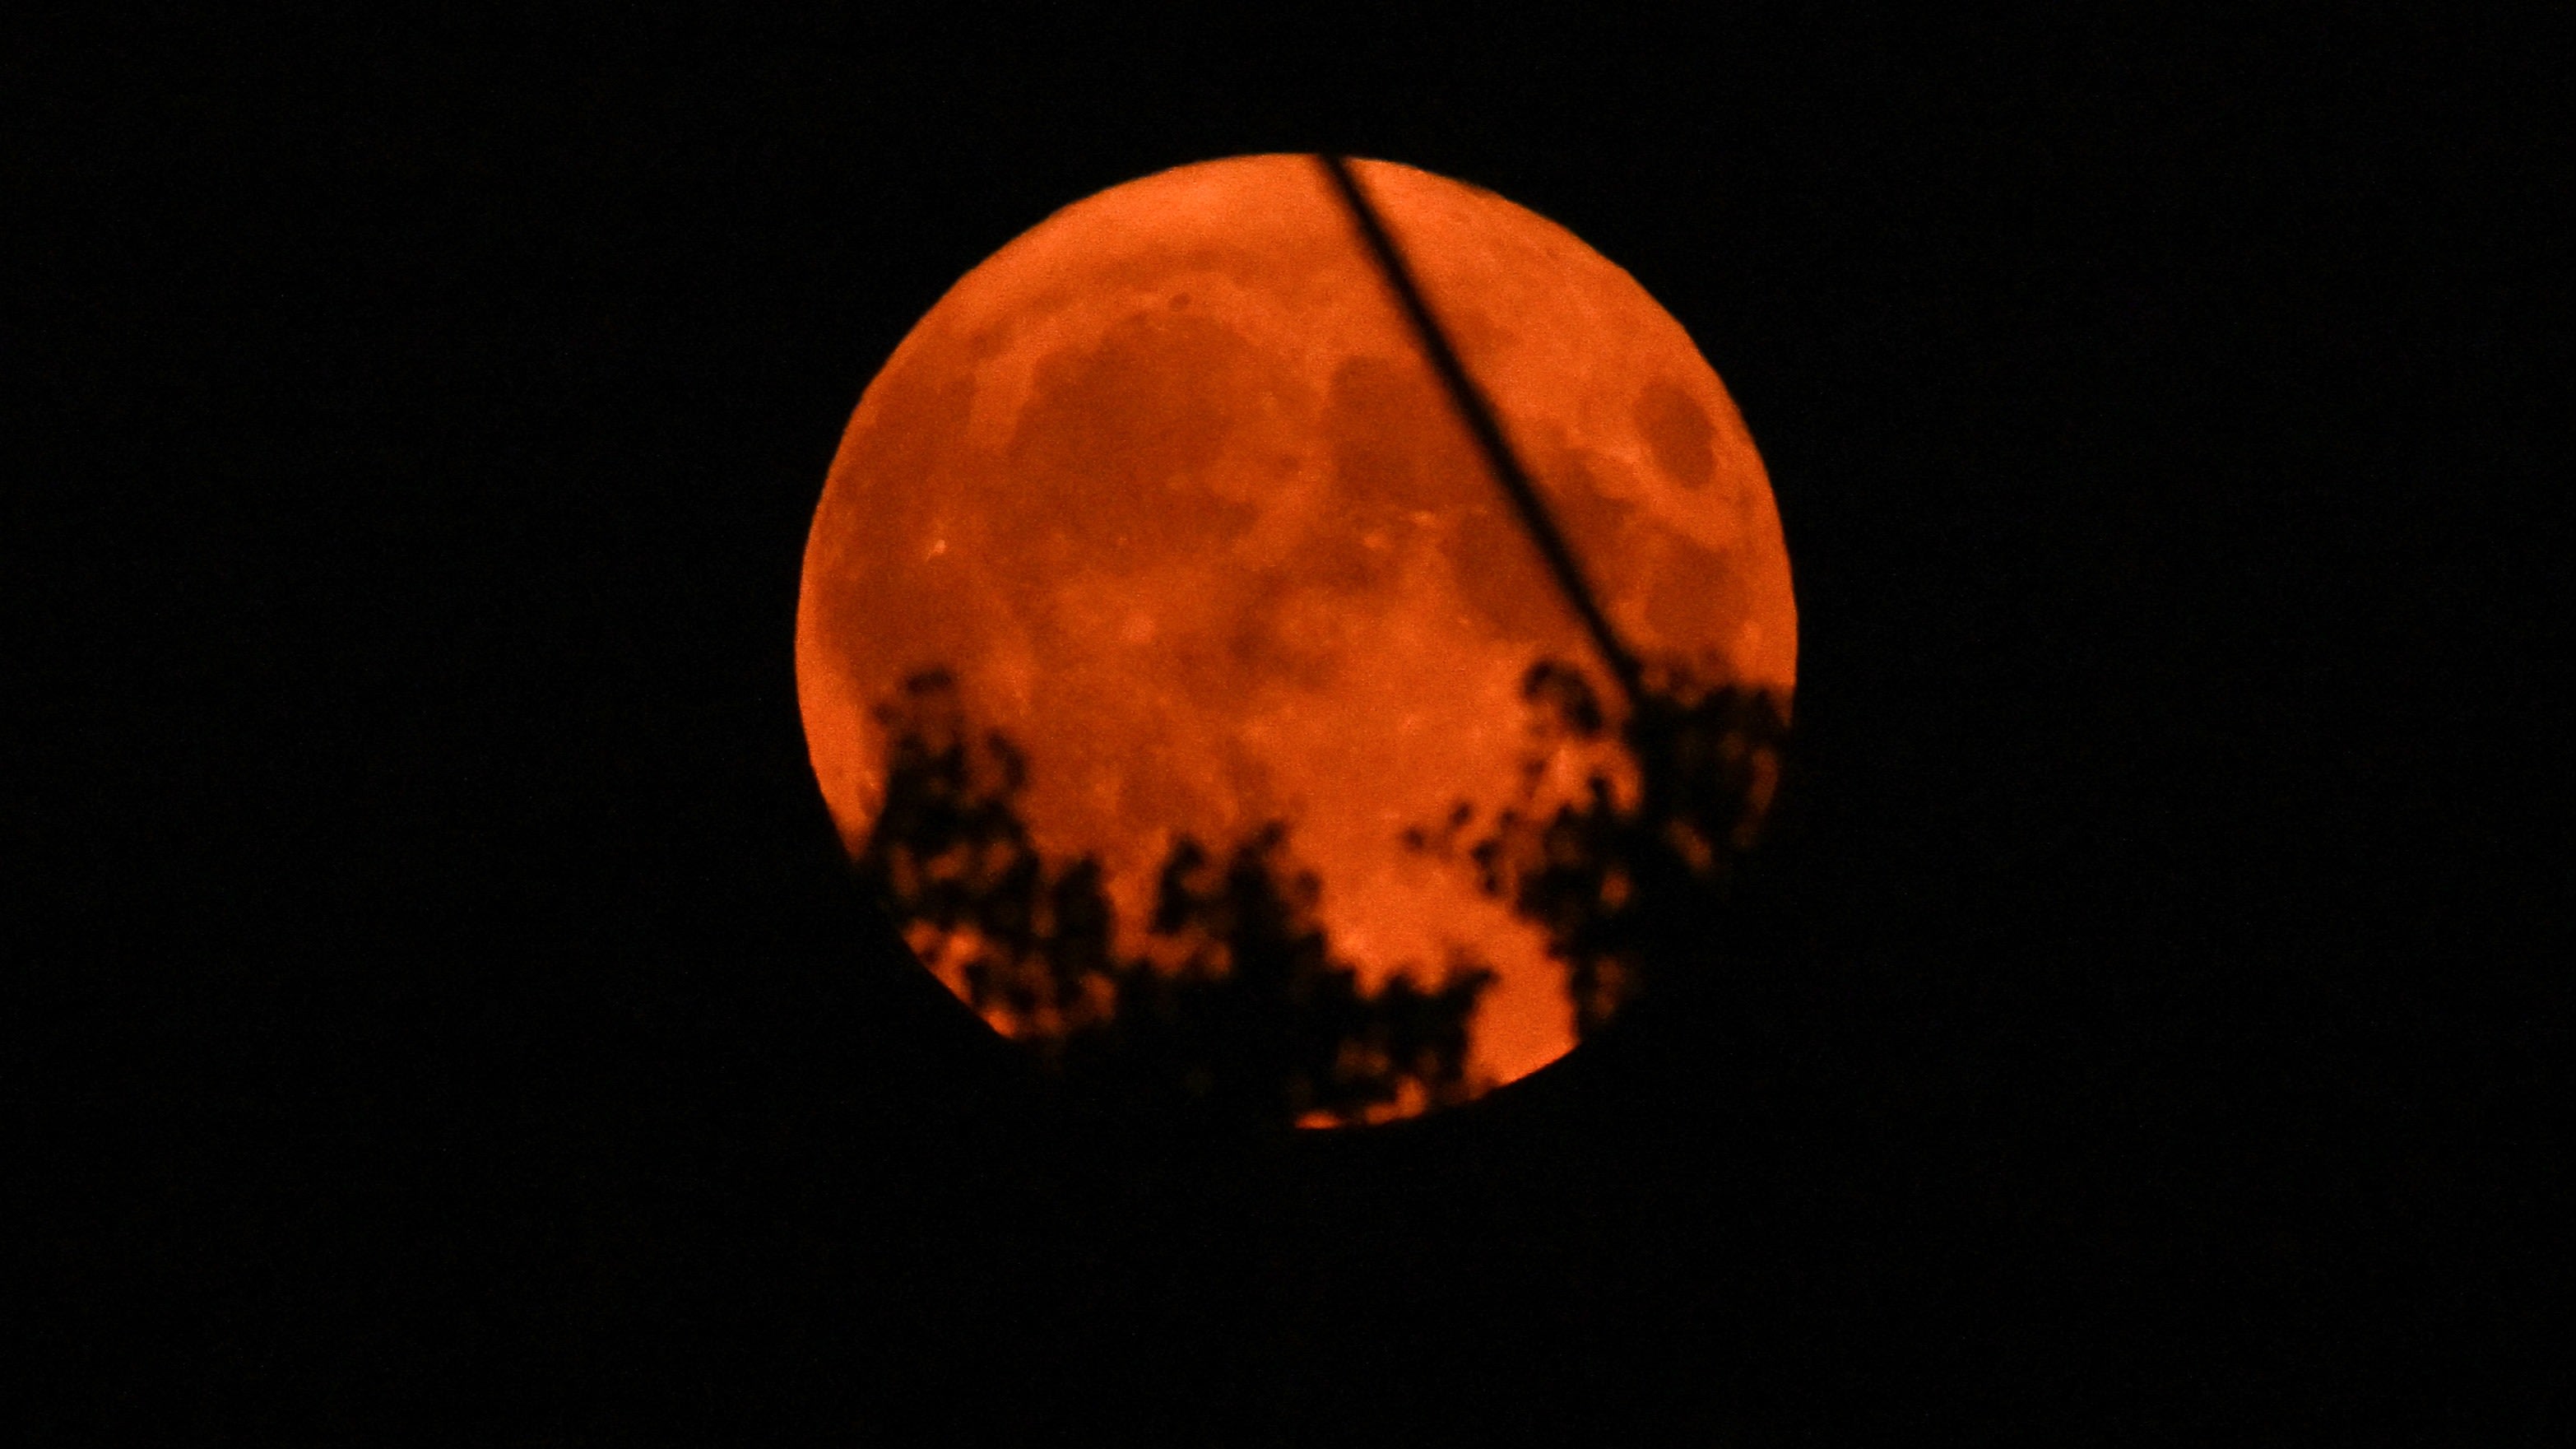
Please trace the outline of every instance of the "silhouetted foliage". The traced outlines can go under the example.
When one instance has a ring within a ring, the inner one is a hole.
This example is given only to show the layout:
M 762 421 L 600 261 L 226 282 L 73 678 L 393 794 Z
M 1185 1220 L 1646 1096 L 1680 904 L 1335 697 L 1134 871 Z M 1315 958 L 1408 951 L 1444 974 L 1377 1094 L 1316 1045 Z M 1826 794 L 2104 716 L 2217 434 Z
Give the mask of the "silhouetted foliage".
M 1439 828 L 1407 831 L 1411 848 L 1471 861 L 1481 887 L 1545 930 L 1550 954 L 1564 965 L 1578 1034 L 1594 1033 L 1640 992 L 1651 970 L 1695 958 L 1735 859 L 1752 844 L 1777 782 L 1786 722 L 1779 699 L 1764 691 L 1701 685 L 1677 667 L 1652 672 L 1614 740 L 1606 711 L 1582 672 L 1557 660 L 1542 660 L 1525 675 L 1522 694 L 1532 708 L 1533 747 L 1524 759 L 1518 803 L 1498 811 L 1491 828 L 1471 844 L 1459 843 L 1475 812 L 1462 800 Z M 1569 763 L 1585 766 L 1578 799 L 1547 806 L 1542 799 L 1550 775 Z M 1608 768 L 1617 751 L 1635 771 L 1633 800 L 1624 805 Z
M 919 674 L 876 713 L 888 736 L 887 788 L 881 813 L 858 864 L 919 954 L 1001 1032 L 1033 1047 L 1043 1064 L 1085 1090 L 1132 1105 L 1251 1125 L 1361 1121 L 1464 1100 L 1481 1087 L 1467 1076 L 1468 1021 L 1494 973 L 1463 957 L 1451 960 L 1439 987 L 1426 990 L 1401 973 L 1367 991 L 1353 966 L 1335 956 L 1317 914 L 1321 883 L 1289 858 L 1287 826 L 1274 821 L 1220 856 L 1188 836 L 1175 841 L 1158 873 L 1148 952 L 1132 958 L 1117 953 L 1113 912 L 1096 859 L 1048 862 L 1033 844 L 1016 803 L 1028 780 L 1026 756 L 999 732 L 972 729 L 948 674 Z

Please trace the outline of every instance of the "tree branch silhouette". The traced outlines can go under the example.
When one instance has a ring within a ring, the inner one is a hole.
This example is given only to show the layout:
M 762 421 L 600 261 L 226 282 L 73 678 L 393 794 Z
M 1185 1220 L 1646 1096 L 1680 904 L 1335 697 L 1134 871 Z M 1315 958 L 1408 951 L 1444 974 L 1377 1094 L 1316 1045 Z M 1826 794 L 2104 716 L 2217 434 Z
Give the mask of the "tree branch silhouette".
M 1365 246 L 1392 293 L 1445 392 L 1562 593 L 1621 690 L 1633 697 L 1645 687 L 1641 666 L 1600 607 L 1597 596 L 1504 431 L 1495 409 L 1465 367 L 1424 295 L 1406 258 L 1344 156 L 1326 153 L 1317 158 L 1350 214 Z
M 1468 1072 L 1469 1022 L 1494 973 L 1462 955 L 1428 989 L 1400 972 L 1371 990 L 1333 950 L 1318 915 L 1321 882 L 1291 858 L 1287 824 L 1273 821 L 1220 854 L 1187 835 L 1174 842 L 1159 871 L 1148 932 L 1160 949 L 1132 957 L 1116 951 L 1115 917 L 1096 858 L 1050 861 L 1033 844 L 1018 804 L 1029 778 L 1025 754 L 999 732 L 974 728 L 946 671 L 916 674 L 876 712 L 888 739 L 886 800 L 857 865 L 922 959 L 999 1031 L 1031 1047 L 1043 1067 L 1089 1094 L 1131 1106 L 1253 1127 L 1366 1122 L 1466 1100 L 1483 1088 Z
M 1441 826 L 1406 831 L 1408 847 L 1471 864 L 1480 887 L 1544 931 L 1549 952 L 1563 966 L 1578 1037 L 1595 1034 L 1646 988 L 1653 975 L 1705 961 L 1715 913 L 1736 861 L 1753 843 L 1776 788 L 1788 724 L 1782 700 L 1766 690 L 1705 686 L 1680 667 L 1666 664 L 1643 672 L 1629 714 L 1615 732 L 1585 674 L 1566 662 L 1544 658 L 1525 674 L 1522 693 L 1531 710 L 1533 744 L 1524 757 L 1519 793 L 1470 844 L 1461 840 L 1474 818 L 1474 805 L 1461 800 Z M 1547 804 L 1546 781 L 1589 756 L 1578 798 Z M 1624 804 L 1606 766 L 1610 749 L 1622 750 L 1636 772 L 1635 800 Z
M 1543 659 L 1527 675 L 1523 689 L 1545 746 L 1528 764 L 1520 803 L 1499 813 L 1493 830 L 1471 849 L 1481 887 L 1545 929 L 1551 954 L 1566 966 L 1578 1035 L 1597 1031 L 1640 989 L 1648 963 L 1675 960 L 1700 944 L 1715 897 L 1757 827 L 1776 783 L 1786 720 L 1782 702 L 1758 691 L 1707 688 L 1673 665 L 1649 669 L 1618 635 L 1487 398 L 1459 357 L 1398 244 L 1346 158 L 1324 153 L 1317 158 L 1459 417 L 1630 708 L 1619 736 L 1642 782 L 1642 798 L 1633 810 L 1618 805 L 1606 774 L 1589 775 L 1585 802 L 1542 811 L 1537 790 L 1554 754 L 1602 740 L 1606 718 L 1588 680 L 1569 663 Z M 1462 801 L 1441 831 L 1407 831 L 1416 849 L 1453 846 L 1473 807 Z

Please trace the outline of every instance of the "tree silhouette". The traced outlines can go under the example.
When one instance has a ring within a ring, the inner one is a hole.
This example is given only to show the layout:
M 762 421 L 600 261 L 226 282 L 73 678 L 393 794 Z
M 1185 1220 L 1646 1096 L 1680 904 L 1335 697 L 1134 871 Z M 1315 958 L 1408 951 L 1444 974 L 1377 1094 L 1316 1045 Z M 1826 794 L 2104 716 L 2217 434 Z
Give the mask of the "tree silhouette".
M 1680 666 L 1664 664 L 1642 675 L 1628 716 L 1615 733 L 1587 677 L 1561 660 L 1541 660 L 1525 675 L 1522 693 L 1532 710 L 1533 746 L 1524 758 L 1517 802 L 1498 811 L 1490 828 L 1470 844 L 1460 844 L 1475 808 L 1462 800 L 1441 826 L 1406 831 L 1410 848 L 1471 862 L 1481 888 L 1545 931 L 1550 954 L 1565 967 L 1578 1036 L 1597 1032 L 1642 991 L 1653 973 L 1702 957 L 1714 910 L 1737 857 L 1752 844 L 1776 787 L 1787 723 L 1780 699 L 1766 691 L 1705 685 Z M 1580 799 L 1545 805 L 1545 783 L 1567 763 L 1584 766 Z M 1623 755 L 1635 778 L 1633 802 L 1622 803 L 1610 766 Z
M 1345 157 L 1321 153 L 1317 158 L 1463 426 L 1631 710 L 1615 739 L 1642 788 L 1634 807 L 1620 805 L 1607 771 L 1589 771 L 1582 801 L 1545 808 L 1541 788 L 1562 756 L 1601 753 L 1608 722 L 1585 676 L 1562 661 L 1542 660 L 1524 678 L 1541 746 L 1526 762 L 1519 804 L 1499 812 L 1493 829 L 1470 850 L 1481 887 L 1545 929 L 1551 953 L 1566 966 L 1578 1033 L 1596 1031 L 1642 988 L 1645 973 L 1700 954 L 1717 894 L 1751 840 L 1777 781 L 1786 702 L 1753 690 L 1708 687 L 1679 664 L 1647 665 L 1621 638 L 1490 401 L 1467 370 L 1388 227 Z M 1474 814 L 1472 804 L 1460 801 L 1442 827 L 1406 832 L 1415 848 L 1447 853 Z
M 886 800 L 857 865 L 923 960 L 998 1030 L 1034 1049 L 1041 1064 L 1086 1092 L 1127 1105 L 1250 1126 L 1364 1122 L 1466 1100 L 1485 1086 L 1468 1075 L 1468 1021 L 1494 973 L 1467 957 L 1453 957 L 1437 987 L 1425 988 L 1402 972 L 1367 990 L 1353 966 L 1334 955 L 1318 916 L 1321 882 L 1291 859 L 1286 824 L 1273 821 L 1220 855 L 1186 835 L 1173 844 L 1157 876 L 1148 953 L 1122 957 L 1098 860 L 1048 861 L 1034 845 L 1017 805 L 1029 777 L 1025 754 L 1000 732 L 973 728 L 946 671 L 916 674 L 875 712 L 889 740 Z

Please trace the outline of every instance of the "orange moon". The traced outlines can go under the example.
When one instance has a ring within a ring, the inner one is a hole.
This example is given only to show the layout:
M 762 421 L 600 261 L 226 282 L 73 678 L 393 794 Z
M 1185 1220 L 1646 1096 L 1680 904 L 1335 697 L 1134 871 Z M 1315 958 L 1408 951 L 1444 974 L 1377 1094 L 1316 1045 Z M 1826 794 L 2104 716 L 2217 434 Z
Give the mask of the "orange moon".
M 1520 683 L 1542 656 L 1594 666 L 1586 636 L 1452 406 L 1342 201 L 1314 156 L 1267 154 L 1185 166 L 1118 186 L 1058 211 L 964 276 L 906 336 L 862 397 L 830 471 L 805 553 L 795 648 L 799 700 L 816 776 L 845 844 L 856 854 L 882 801 L 886 741 L 871 710 L 918 670 L 948 668 L 971 715 L 1026 750 L 1025 820 L 1041 851 L 1101 860 L 1123 950 L 1141 943 L 1157 866 L 1178 833 L 1220 848 L 1275 818 L 1322 885 L 1322 924 L 1368 986 L 1409 970 L 1426 983 L 1458 947 L 1499 973 L 1470 1026 L 1471 1071 L 1489 1085 L 1525 1077 L 1575 1044 L 1564 978 L 1536 932 L 1450 863 L 1404 849 L 1400 833 L 1472 800 L 1486 815 L 1514 789 L 1528 737 Z M 1688 661 L 1704 680 L 1791 693 L 1798 641 L 1788 559 L 1767 473 L 1728 393 L 1685 331 L 1625 272 L 1556 224 L 1487 191 L 1393 163 L 1354 162 L 1353 169 L 1625 641 L 1640 656 Z

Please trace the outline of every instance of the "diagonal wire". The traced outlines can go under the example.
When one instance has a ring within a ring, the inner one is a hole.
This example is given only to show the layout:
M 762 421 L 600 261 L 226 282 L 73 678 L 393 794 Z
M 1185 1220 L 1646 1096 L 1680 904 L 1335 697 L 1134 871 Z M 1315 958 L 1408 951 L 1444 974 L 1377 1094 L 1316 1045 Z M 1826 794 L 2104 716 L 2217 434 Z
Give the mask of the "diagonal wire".
M 1492 407 L 1466 371 L 1429 308 L 1409 268 L 1344 157 L 1326 153 L 1318 157 L 1338 193 L 1346 203 L 1372 255 L 1400 303 L 1424 351 L 1497 480 L 1514 505 L 1561 590 L 1579 616 L 1596 649 L 1633 706 L 1643 696 L 1639 666 L 1601 610 L 1578 563 L 1502 431 Z

